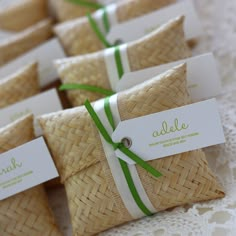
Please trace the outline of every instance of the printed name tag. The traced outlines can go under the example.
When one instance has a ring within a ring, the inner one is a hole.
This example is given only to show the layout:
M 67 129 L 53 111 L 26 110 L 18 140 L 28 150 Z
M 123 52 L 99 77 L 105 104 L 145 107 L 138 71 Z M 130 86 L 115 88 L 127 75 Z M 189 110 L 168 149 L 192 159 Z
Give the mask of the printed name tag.
M 130 150 L 132 151 L 146 161 L 152 160 L 197 149 L 219 144 L 224 143 L 225 139 L 219 113 L 217 108 L 217 104 L 215 99 L 205 101 L 166 111 L 121 122 L 117 127 L 112 136 L 112 140 L 115 142 L 120 142 L 126 138 L 128 139 L 131 144 Z M 124 155 L 120 150 L 116 150 L 116 155 L 125 161 L 130 164 L 134 164 L 131 160 Z
M 0 68 L 0 77 L 5 77 L 12 73 L 12 71 L 15 71 L 19 69 L 26 64 L 31 63 L 31 62 L 36 60 L 39 64 L 39 68 L 40 86 L 44 87 L 52 82 L 54 82 L 58 77 L 58 75 L 56 69 L 55 69 L 53 64 L 53 60 L 66 57 L 64 52 L 58 40 L 56 39 L 52 39 L 27 53 L 22 56 L 19 57 L 11 62 Z
M 118 2 L 120 0 L 97 0 L 97 2 L 104 5 L 108 5 L 109 4 Z
M 46 145 L 43 138 L 39 138 L 35 140 L 30 142 L 11 150 L 0 155 L 0 200 L 7 198 L 21 192 L 38 185 L 51 179 L 58 177 L 58 173 L 56 169 Z
M 4 126 L 25 115 L 31 113 L 33 113 L 35 117 L 41 115 L 62 110 L 62 106 L 56 90 L 54 89 L 53 89 L 35 96 L 29 98 L 20 102 L 7 107 L 2 109 L 0 109 L 0 127 Z M 37 121 L 35 119 L 35 132 L 36 136 L 38 136 L 42 135 L 42 131 Z
M 187 63 L 187 75 L 188 87 L 190 95 L 193 101 L 199 101 L 207 98 L 211 98 L 216 96 L 220 94 L 222 90 L 221 80 L 218 72 L 216 62 L 214 57 L 212 53 L 209 53 L 198 56 L 158 66 L 149 68 L 143 70 L 126 73 L 118 83 L 116 91 L 120 91 L 125 90 L 156 76 L 182 63 Z
M 202 27 L 201 25 L 192 1 L 190 0 L 185 0 L 187 1 L 180 2 L 161 9 L 156 11 L 134 19 L 121 24 L 115 25 L 107 35 L 107 40 L 112 43 L 115 43 L 118 39 L 125 43 L 138 39 L 146 35 L 165 23 L 169 20 L 177 17 L 183 15 L 185 16 L 184 29 L 186 38 L 189 39 L 195 38 L 203 33 Z
M 0 40 L 5 39 L 13 35 L 13 33 L 8 31 L 0 30 Z
M 9 7 L 15 4 L 17 4 L 22 0 L 12 0 L 14 1 L 10 0 L 0 0 L 0 7 L 1 9 Z

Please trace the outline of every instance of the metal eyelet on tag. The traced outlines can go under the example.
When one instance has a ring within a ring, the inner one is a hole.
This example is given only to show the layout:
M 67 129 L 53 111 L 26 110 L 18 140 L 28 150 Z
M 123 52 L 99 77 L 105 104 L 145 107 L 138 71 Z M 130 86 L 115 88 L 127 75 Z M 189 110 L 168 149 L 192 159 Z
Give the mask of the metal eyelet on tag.
M 126 148 L 130 148 L 132 146 L 132 142 L 131 138 L 127 137 L 124 137 L 121 141 L 124 145 Z

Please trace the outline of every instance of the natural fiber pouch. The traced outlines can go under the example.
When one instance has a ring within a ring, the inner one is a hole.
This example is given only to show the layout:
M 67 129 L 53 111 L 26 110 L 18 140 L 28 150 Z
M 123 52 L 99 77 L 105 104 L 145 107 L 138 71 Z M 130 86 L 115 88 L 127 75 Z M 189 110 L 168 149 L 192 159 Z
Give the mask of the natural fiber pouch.
M 139 40 L 129 43 L 125 46 L 121 46 L 120 56 L 123 64 L 124 64 L 124 72 L 134 71 L 182 59 L 191 55 L 184 37 L 183 27 L 184 17 L 179 17 L 170 21 L 155 31 Z M 113 48 L 91 54 L 58 60 L 54 63 L 56 64 L 61 81 L 66 84 L 76 83 L 81 84 L 96 86 L 98 87 L 115 91 L 115 86 L 116 82 L 113 77 L 117 72 L 116 64 L 114 68 L 109 64 L 112 60 L 111 56 L 115 56 L 114 48 Z M 68 98 L 73 106 L 77 106 L 83 104 L 87 97 L 90 101 L 94 101 L 104 96 L 99 93 L 82 90 L 75 90 L 71 91 L 68 91 Z
M 75 20 L 63 23 L 55 27 L 54 30 L 56 34 L 59 38 L 67 54 L 71 56 L 89 53 L 101 50 L 104 46 L 92 28 L 87 17 L 83 17 Z M 113 22 L 121 23 L 129 20 L 133 18 L 141 16 L 152 11 L 154 11 L 169 4 L 174 2 L 176 0 L 144 0 L 124 0 L 126 1 L 121 1 L 116 4 L 109 5 L 106 9 L 102 9 L 98 11 L 92 15 L 95 20 L 99 22 L 103 22 L 103 17 L 106 13 L 111 27 L 115 23 Z M 60 1 L 55 0 L 59 3 Z
M 8 77 L 1 79 L 0 80 L 0 108 L 3 108 L 10 105 L 35 95 L 40 92 L 40 89 L 38 79 L 37 63 L 33 63 L 28 65 L 27 65 L 13 74 L 8 76 Z
M 50 20 L 44 20 L 25 30 L 13 35 L 6 39 L 0 41 L 0 66 L 10 61 L 23 54 L 44 42 L 49 39 L 52 35 L 52 24 Z
M 92 12 L 98 9 L 104 7 L 102 6 L 108 4 L 118 2 L 122 1 L 120 0 L 72 0 L 49 0 L 51 4 L 51 6 L 55 14 L 58 21 L 65 21 L 77 18 L 84 16 L 89 12 Z M 129 0 L 123 0 L 126 1 L 131 1 Z
M 12 4 L 1 9 L 0 10 L 0 29 L 6 30 L 9 31 L 19 31 L 23 30 L 28 27 L 47 17 L 47 1 L 45 0 L 19 0 L 15 2 L 17 3 L 12 3 Z
M 46 194 L 44 190 L 43 185 L 39 185 L 30 189 L 3 200 L 0 201 L 0 236 L 40 236 L 44 235 L 47 236 L 61 236 L 60 232 L 55 224 L 48 202 Z M 24 117 L 5 127 L 0 129 L 0 153 L 2 153 L 28 142 L 34 139 L 33 121 L 33 117 L 31 116 Z
M 132 191 L 122 192 L 124 198 L 121 198 L 121 192 L 117 186 L 126 186 L 128 182 L 119 179 L 123 174 L 115 178 L 110 169 L 111 158 L 118 160 L 114 155 L 114 146 L 110 145 L 111 151 L 104 149 L 104 142 L 109 145 L 100 135 L 98 129 L 85 107 L 81 106 L 76 108 L 41 116 L 40 121 L 46 139 L 53 156 L 62 181 L 65 185 L 73 228 L 73 235 L 82 236 L 93 235 L 120 224 L 139 218 L 141 215 L 131 215 L 131 203 L 126 196 Z M 136 173 L 135 181 L 140 177 L 140 187 L 143 186 L 143 193 L 148 200 L 150 205 L 154 208 L 153 213 L 181 205 L 195 202 L 223 197 L 224 193 L 208 166 L 204 152 L 200 150 L 195 150 L 146 162 L 163 175 L 157 179 L 138 165 L 133 166 Z M 163 74 L 109 98 L 116 106 L 121 121 L 126 120 L 163 111 L 185 105 L 190 103 L 186 82 L 186 65 L 181 65 Z M 97 103 L 105 103 L 106 99 L 93 103 L 94 109 Z M 112 167 L 120 169 L 119 163 Z

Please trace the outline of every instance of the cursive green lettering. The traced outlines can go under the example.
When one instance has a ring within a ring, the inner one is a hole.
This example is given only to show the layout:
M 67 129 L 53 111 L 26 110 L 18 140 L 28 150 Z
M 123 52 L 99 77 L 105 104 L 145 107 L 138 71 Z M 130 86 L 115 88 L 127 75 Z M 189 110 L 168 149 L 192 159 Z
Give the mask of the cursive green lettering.
M 9 165 L 5 167 L 0 170 L 0 176 L 11 172 L 18 168 L 21 168 L 22 167 L 22 163 L 18 163 L 15 158 L 12 158 L 10 163 Z
M 164 121 L 163 120 L 162 125 L 160 130 L 155 130 L 152 135 L 153 137 L 157 137 L 172 133 L 179 132 L 183 130 L 185 130 L 189 128 L 189 125 L 185 124 L 187 123 L 182 123 L 180 126 L 178 118 L 175 118 L 174 123 L 173 125 L 170 125 L 166 122 L 168 121 Z

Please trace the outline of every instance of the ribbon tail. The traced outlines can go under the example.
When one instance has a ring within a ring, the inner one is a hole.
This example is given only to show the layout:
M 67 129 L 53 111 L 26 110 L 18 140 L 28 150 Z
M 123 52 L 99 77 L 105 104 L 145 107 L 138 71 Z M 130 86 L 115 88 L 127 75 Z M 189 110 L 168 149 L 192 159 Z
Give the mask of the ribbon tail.
M 147 171 L 155 177 L 159 178 L 160 176 L 161 178 L 162 174 L 146 162 L 143 160 L 138 156 L 127 148 L 124 146 L 122 144 L 120 148 L 119 146 L 120 151 L 122 152 L 132 160 L 138 165 Z

